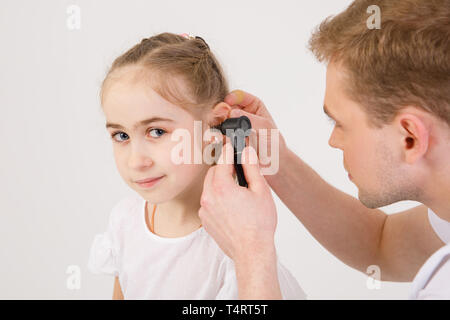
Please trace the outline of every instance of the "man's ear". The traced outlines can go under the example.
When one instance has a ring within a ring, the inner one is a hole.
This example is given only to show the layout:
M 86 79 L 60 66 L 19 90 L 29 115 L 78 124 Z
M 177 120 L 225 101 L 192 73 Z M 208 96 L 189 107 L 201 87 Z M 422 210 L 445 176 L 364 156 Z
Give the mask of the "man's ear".
M 421 112 L 408 112 L 408 110 L 404 110 L 399 113 L 394 120 L 398 126 L 401 136 L 402 150 L 405 161 L 409 164 L 413 164 L 421 158 L 427 153 L 429 147 L 430 131 L 430 123 L 427 118 L 427 116 Z
M 216 105 L 213 108 L 210 112 L 207 117 L 207 123 L 210 127 L 218 125 L 230 117 L 230 112 L 232 109 L 228 104 L 224 102 L 221 102 Z

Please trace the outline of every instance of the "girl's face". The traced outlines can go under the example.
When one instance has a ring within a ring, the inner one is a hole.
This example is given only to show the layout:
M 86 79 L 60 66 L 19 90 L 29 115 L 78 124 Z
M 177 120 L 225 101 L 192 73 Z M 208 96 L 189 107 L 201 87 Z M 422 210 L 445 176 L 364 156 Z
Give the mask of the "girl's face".
M 196 164 L 194 157 L 195 152 L 202 152 L 204 144 L 194 144 L 194 122 L 203 120 L 195 116 L 184 109 L 169 102 L 156 93 L 145 81 L 136 81 L 132 74 L 124 73 L 117 79 L 112 80 L 107 89 L 103 98 L 103 107 L 107 124 L 107 129 L 112 138 L 114 156 L 117 168 L 121 176 L 128 185 L 145 199 L 152 203 L 161 203 L 180 196 L 190 200 L 190 195 L 201 192 L 205 175 L 210 166 L 206 163 Z M 172 158 L 172 150 L 178 145 L 176 155 L 186 156 L 180 148 L 181 140 L 172 141 L 171 136 L 176 129 L 183 129 L 190 134 L 190 165 L 185 162 L 177 165 Z M 162 177 L 158 182 L 149 187 L 140 186 L 136 181 L 149 178 L 157 178 Z M 200 135 L 207 129 L 207 124 L 202 121 L 202 129 Z

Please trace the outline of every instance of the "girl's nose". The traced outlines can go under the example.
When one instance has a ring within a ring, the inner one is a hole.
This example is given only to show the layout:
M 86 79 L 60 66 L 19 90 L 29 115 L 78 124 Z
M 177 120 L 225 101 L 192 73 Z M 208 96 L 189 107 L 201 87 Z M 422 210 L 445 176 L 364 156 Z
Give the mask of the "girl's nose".
M 133 147 L 131 151 L 128 161 L 128 164 L 130 168 L 138 169 L 144 167 L 148 167 L 154 164 L 151 156 L 145 150 L 145 149 Z
M 153 161 L 148 157 L 144 155 L 131 155 L 129 159 L 129 167 L 131 168 L 138 169 L 144 167 L 150 167 L 153 163 Z

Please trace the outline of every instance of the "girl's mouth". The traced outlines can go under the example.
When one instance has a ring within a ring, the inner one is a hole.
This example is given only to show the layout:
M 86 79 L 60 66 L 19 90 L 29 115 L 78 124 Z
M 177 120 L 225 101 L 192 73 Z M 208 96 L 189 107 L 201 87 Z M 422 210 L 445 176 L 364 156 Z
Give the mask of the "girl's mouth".
M 154 178 L 150 178 L 142 179 L 135 182 L 141 187 L 145 188 L 149 188 L 151 187 L 161 180 L 164 176 L 160 176 L 162 177 Z

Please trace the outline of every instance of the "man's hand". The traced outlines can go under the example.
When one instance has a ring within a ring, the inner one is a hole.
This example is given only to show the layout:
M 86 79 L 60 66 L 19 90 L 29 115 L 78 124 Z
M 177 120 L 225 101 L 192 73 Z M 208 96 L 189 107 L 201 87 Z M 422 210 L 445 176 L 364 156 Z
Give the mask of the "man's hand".
M 214 239 L 222 250 L 234 261 L 240 299 L 282 299 L 277 272 L 277 259 L 274 241 L 274 237 L 277 221 L 276 207 L 266 180 L 261 176 L 256 153 L 252 147 L 246 147 L 242 154 L 242 166 L 248 185 L 248 189 L 237 185 L 233 177 L 234 168 L 233 163 L 234 157 L 232 145 L 228 137 L 217 165 L 210 168 L 205 179 L 203 191 L 201 198 L 199 216 L 205 229 Z
M 276 209 L 269 186 L 261 174 L 255 150 L 251 147 L 246 147 L 242 154 L 242 165 L 249 188 L 238 186 L 233 178 L 234 169 L 233 162 L 233 149 L 230 142 L 226 142 L 217 165 L 210 168 L 205 178 L 203 192 L 201 198 L 199 214 L 206 231 L 213 237 L 224 252 L 231 258 L 235 260 L 245 257 L 252 252 L 262 252 L 272 249 L 277 221 Z
M 265 138 L 265 142 L 267 146 L 267 150 L 271 150 L 271 129 L 276 129 L 279 136 L 279 146 L 280 160 L 287 151 L 287 146 L 285 141 L 278 129 L 273 119 L 262 101 L 258 98 L 248 93 L 241 90 L 234 90 L 225 97 L 224 101 L 233 108 L 229 116 L 235 118 L 235 117 L 246 116 L 250 119 L 252 127 L 256 132 L 256 145 L 252 145 L 257 151 L 258 155 L 261 155 L 260 151 L 259 140 L 261 138 L 259 134 L 261 129 L 267 129 L 267 135 Z M 260 164 L 261 167 L 265 167 L 269 165 Z M 271 177 L 273 176 L 266 176 L 266 179 Z

